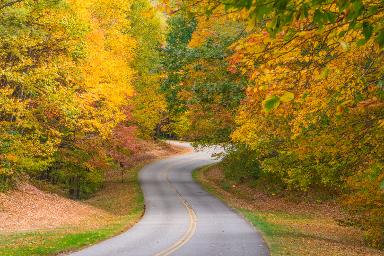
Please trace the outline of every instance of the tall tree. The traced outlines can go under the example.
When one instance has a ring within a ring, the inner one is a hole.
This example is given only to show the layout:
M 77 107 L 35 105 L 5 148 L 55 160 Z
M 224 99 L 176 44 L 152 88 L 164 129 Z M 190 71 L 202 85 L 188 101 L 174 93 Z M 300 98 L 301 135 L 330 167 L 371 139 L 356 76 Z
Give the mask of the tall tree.
M 139 127 L 142 137 L 147 138 L 154 138 L 157 127 L 165 116 L 166 108 L 166 103 L 163 95 L 160 90 L 160 53 L 161 47 L 164 42 L 165 23 L 164 19 L 155 7 L 147 0 L 140 0 L 134 2 L 129 13 L 129 18 L 131 25 L 129 32 L 137 41 L 137 45 L 135 49 L 135 58 L 133 62 L 133 67 L 136 71 L 135 88 L 135 95 L 132 100 L 133 108 L 133 117 L 137 126 Z
M 207 21 L 203 19 L 189 17 L 184 14 L 175 16 L 170 22 L 171 28 L 168 37 L 168 45 L 164 52 L 166 65 L 167 78 L 163 83 L 171 107 L 170 112 L 173 130 L 178 136 L 187 137 L 201 143 L 221 143 L 229 141 L 229 137 L 234 127 L 234 116 L 236 109 L 244 95 L 244 90 L 246 83 L 245 77 L 233 73 L 230 69 L 226 59 L 232 52 L 228 47 L 242 35 L 244 26 L 240 23 L 227 20 L 226 18 L 219 21 Z M 187 19 L 192 21 L 195 27 L 188 30 L 185 26 Z M 227 30 L 221 30 L 222 26 L 226 26 Z M 168 63 L 169 58 L 174 59 Z

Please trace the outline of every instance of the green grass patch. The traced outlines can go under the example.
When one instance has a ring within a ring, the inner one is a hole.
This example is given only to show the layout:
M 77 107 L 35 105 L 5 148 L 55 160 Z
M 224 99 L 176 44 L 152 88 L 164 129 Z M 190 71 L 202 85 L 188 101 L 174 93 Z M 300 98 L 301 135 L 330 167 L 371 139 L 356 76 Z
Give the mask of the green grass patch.
M 250 211 L 243 209 L 238 209 L 241 214 L 253 225 L 262 233 L 263 237 L 267 243 L 270 250 L 271 255 L 283 255 L 281 245 L 274 238 L 286 232 L 282 226 L 270 223 L 269 223 L 265 217 L 255 212 Z
M 8 256 L 19 255 L 17 256 L 40 255 L 53 255 L 61 252 L 86 246 L 107 238 L 114 234 L 116 230 L 114 227 L 109 229 L 100 229 L 93 231 L 88 231 L 76 233 L 69 233 L 72 231 L 53 231 L 22 233 L 2 236 L 0 239 L 0 255 Z

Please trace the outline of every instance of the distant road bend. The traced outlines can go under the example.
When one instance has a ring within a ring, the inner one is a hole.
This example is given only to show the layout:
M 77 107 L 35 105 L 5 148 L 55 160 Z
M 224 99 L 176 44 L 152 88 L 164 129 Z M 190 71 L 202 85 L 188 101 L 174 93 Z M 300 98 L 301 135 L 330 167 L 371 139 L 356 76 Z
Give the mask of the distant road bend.
M 162 256 L 168 255 L 217 256 L 269 255 L 268 248 L 258 232 L 241 217 L 222 202 L 203 190 L 200 186 L 193 181 L 191 173 L 195 169 L 218 161 L 210 156 L 219 149 L 205 149 L 205 150 L 172 157 L 149 164 L 140 171 L 140 180 L 145 199 L 146 211 L 142 220 L 126 232 L 80 251 L 70 255 L 77 256 Z M 182 145 L 189 146 L 186 142 Z

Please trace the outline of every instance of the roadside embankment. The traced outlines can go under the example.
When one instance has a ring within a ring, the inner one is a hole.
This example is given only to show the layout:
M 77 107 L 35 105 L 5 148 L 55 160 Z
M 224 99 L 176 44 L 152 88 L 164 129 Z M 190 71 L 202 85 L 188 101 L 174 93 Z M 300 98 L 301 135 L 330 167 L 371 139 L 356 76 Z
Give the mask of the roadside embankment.
M 266 194 L 246 183 L 238 184 L 228 181 L 225 177 L 219 165 L 213 165 L 194 171 L 194 178 L 207 190 L 223 200 L 229 205 L 240 212 L 245 218 L 261 231 L 271 250 L 272 256 L 283 255 L 317 255 L 374 256 L 384 255 L 384 252 L 367 247 L 364 242 L 363 232 L 356 228 L 343 226 L 339 225 L 338 220 L 341 219 L 343 213 L 335 202 L 310 202 L 297 198 L 293 198 L 289 195 L 283 196 L 275 196 Z

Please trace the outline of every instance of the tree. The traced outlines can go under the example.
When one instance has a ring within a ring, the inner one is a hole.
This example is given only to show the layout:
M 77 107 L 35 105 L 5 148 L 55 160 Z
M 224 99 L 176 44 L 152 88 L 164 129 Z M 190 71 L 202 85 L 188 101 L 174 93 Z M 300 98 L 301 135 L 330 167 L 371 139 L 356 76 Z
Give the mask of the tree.
M 135 124 L 139 127 L 141 136 L 145 138 L 154 138 L 156 128 L 161 122 L 166 111 L 166 103 L 163 95 L 160 91 L 160 49 L 164 39 L 164 23 L 163 19 L 154 7 L 147 0 L 142 0 L 133 2 L 129 15 L 129 19 L 131 22 L 131 28 L 128 30 L 132 37 L 136 39 L 137 43 L 135 51 L 135 58 L 133 62 L 133 67 L 136 71 L 135 86 L 135 95 L 132 100 L 133 110 L 133 116 Z
M 232 167 L 234 159 L 244 160 L 244 151 L 250 154 L 256 159 L 247 161 L 258 168 L 258 174 L 254 178 L 267 177 L 273 179 L 272 184 L 279 184 L 285 189 L 304 191 L 319 189 L 339 196 L 340 202 L 353 213 L 352 222 L 365 230 L 370 244 L 380 248 L 384 243 L 384 224 L 382 220 L 383 212 L 383 172 L 382 164 L 383 154 L 383 74 L 383 2 L 371 1 L 255 1 L 242 1 L 183 1 L 174 8 L 173 13 L 189 12 L 196 16 L 206 16 L 216 20 L 221 17 L 249 23 L 245 34 L 228 47 L 233 51 L 227 58 L 228 68 L 235 74 L 247 76 L 248 80 L 245 99 L 240 102 L 235 118 L 236 125 L 231 135 L 232 142 L 235 146 L 227 158 Z M 194 98 L 194 93 L 184 94 L 183 103 Z M 214 30 L 207 26 L 203 36 L 208 37 Z M 207 109 L 199 108 L 193 116 L 205 116 L 200 113 Z M 207 121 L 206 127 L 219 125 L 214 122 Z M 242 172 L 241 177 L 253 177 Z M 201 91 L 205 97 L 208 87 Z
M 230 71 L 226 58 L 232 53 L 228 46 L 241 36 L 243 29 L 242 24 L 225 19 L 213 22 L 191 17 L 184 14 L 170 18 L 171 29 L 168 36 L 168 44 L 165 49 L 164 55 L 167 78 L 163 84 L 170 107 L 171 125 L 176 135 L 204 143 L 223 143 L 229 141 L 229 136 L 234 127 L 233 117 L 240 102 L 244 95 L 244 89 L 247 81 L 241 76 Z M 186 29 L 187 20 L 191 20 L 196 28 Z M 228 30 L 222 31 L 221 26 L 226 26 Z
M 149 30 L 144 28 L 156 28 L 156 19 L 149 18 L 135 31 L 139 33 L 134 36 L 130 33 L 135 20 L 129 13 L 135 8 L 130 1 L 88 1 L 67 0 L 52 1 L 48 0 L 34 1 L 1 1 L 0 6 L 0 64 L 1 68 L 0 81 L 0 161 L 2 181 L 10 180 L 27 175 L 63 184 L 73 197 L 84 197 L 101 187 L 105 170 L 112 168 L 115 162 L 110 151 L 115 128 L 126 121 L 130 115 L 129 98 L 133 96 L 136 73 L 149 74 L 144 64 L 139 67 L 132 64 L 144 50 L 138 50 L 137 41 L 144 38 Z M 150 9 L 149 4 L 143 0 L 143 5 Z

